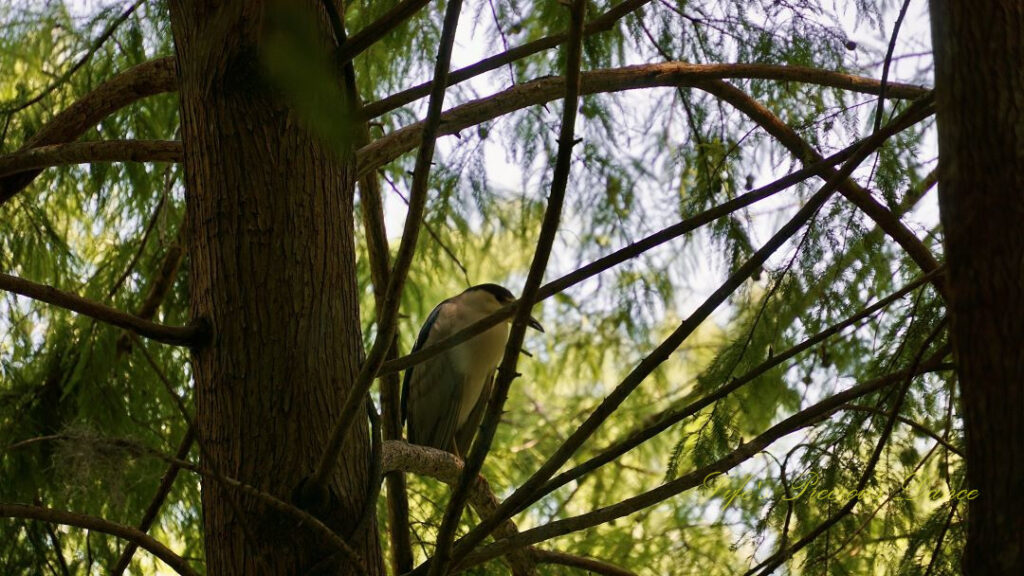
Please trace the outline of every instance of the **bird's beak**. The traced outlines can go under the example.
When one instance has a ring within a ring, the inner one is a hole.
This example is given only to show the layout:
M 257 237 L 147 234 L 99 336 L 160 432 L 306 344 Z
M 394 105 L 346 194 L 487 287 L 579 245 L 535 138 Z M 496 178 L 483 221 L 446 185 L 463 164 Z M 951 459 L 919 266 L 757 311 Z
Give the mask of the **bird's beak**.
M 540 322 L 531 316 L 527 323 L 528 326 L 537 330 L 543 333 L 544 329 Z

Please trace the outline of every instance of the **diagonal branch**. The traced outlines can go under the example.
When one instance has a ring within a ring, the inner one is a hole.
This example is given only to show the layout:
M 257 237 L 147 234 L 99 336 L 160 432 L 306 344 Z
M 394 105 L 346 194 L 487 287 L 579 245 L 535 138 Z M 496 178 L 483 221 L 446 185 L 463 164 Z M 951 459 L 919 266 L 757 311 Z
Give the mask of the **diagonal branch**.
M 44 168 L 61 165 L 101 162 L 181 162 L 183 154 L 181 141 L 147 140 L 114 140 L 110 141 L 90 141 L 48 145 L 25 149 L 8 155 L 0 156 L 0 178 L 31 171 L 37 173 Z
M 478 431 L 470 449 L 465 468 L 447 506 L 438 535 L 434 553 L 429 566 L 428 576 L 444 576 L 455 557 L 452 546 L 467 498 L 470 485 L 480 472 L 491 446 L 513 380 L 518 376 L 517 365 L 531 311 L 545 273 L 559 225 L 571 168 L 572 152 L 575 145 L 575 125 L 581 86 L 582 40 L 586 4 L 585 0 L 573 0 L 570 6 L 570 37 L 566 49 L 566 81 L 557 151 L 550 192 L 536 248 L 520 299 L 517 303 L 503 357 Z M 492 516 L 491 529 L 497 527 L 504 520 L 499 508 Z
M 203 322 L 196 322 L 189 326 L 171 326 L 155 323 L 116 309 L 46 285 L 36 283 L 2 273 L 0 273 L 0 289 L 25 296 L 63 308 L 121 328 L 127 329 L 147 338 L 168 344 L 186 346 L 192 346 L 200 344 L 206 336 L 207 330 Z
M 37 506 L 7 503 L 0 503 L 0 517 L 29 519 L 77 527 L 109 534 L 131 542 L 143 548 L 164 562 L 182 576 L 198 576 L 198 573 L 193 570 L 184 559 L 176 554 L 154 538 L 134 528 L 112 522 L 102 518 L 72 512 Z
M 792 128 L 743 91 L 721 80 L 704 82 L 697 87 L 729 103 L 748 116 L 776 139 L 802 162 L 819 162 L 822 156 Z M 924 272 L 932 272 L 940 265 L 931 252 L 901 220 L 873 197 L 871 193 L 850 178 L 841 183 L 839 191 L 869 217 L 907 253 Z M 938 282 L 934 286 L 945 297 L 945 285 Z M 886 93 L 891 93 L 893 86 L 887 84 Z M 928 100 L 932 98 L 929 91 Z
M 22 150 L 46 145 L 73 141 L 105 117 L 125 106 L 145 97 L 175 90 L 177 86 L 174 58 L 168 57 L 151 61 L 132 67 L 109 79 L 55 116 L 39 131 L 22 146 Z M 34 170 L 0 179 L 0 206 L 27 186 L 40 172 Z
M 560 520 L 523 532 L 511 539 L 500 540 L 467 557 L 458 567 L 463 570 L 522 547 L 609 522 L 649 507 L 688 490 L 702 485 L 709 475 L 722 474 L 753 457 L 777 440 L 826 418 L 849 402 L 902 381 L 913 375 L 947 368 L 941 361 L 949 352 L 949 347 L 945 346 L 928 359 L 920 363 L 916 370 L 905 370 L 863 382 L 836 394 L 785 419 L 750 441 L 742 444 L 733 451 L 714 462 L 651 490 L 612 505 L 577 516 Z
M 711 393 L 680 408 L 666 410 L 654 417 L 650 424 L 630 434 L 626 438 L 607 447 L 588 460 L 553 478 L 536 491 L 525 505 L 534 502 L 564 485 L 599 468 L 666 430 L 673 425 L 695 414 L 753 381 L 766 372 L 848 328 L 866 319 L 929 282 L 938 273 L 931 273 L 915 280 L 896 292 L 855 314 L 808 338 L 799 344 L 773 356 L 753 368 L 745 374 L 728 382 Z
M 719 79 L 763 79 L 814 84 L 869 94 L 879 94 L 881 87 L 878 81 L 870 78 L 814 68 L 763 64 L 693 64 L 682 62 L 669 62 L 590 71 L 582 73 L 580 93 L 584 95 L 657 87 L 697 86 L 707 91 L 708 82 Z M 480 123 L 529 106 L 543 104 L 562 97 L 565 91 L 565 77 L 548 77 L 517 85 L 498 93 L 457 106 L 444 113 L 438 135 L 450 135 Z M 419 122 L 390 133 L 358 151 L 358 176 L 382 166 L 415 147 L 420 138 L 425 123 Z M 923 96 L 929 90 L 916 86 L 892 83 L 888 85 L 886 95 L 892 98 L 911 99 Z M 732 103 L 739 97 L 731 95 L 728 101 Z M 735 91 L 739 91 L 724 83 L 718 83 Z
M 390 254 L 388 245 L 380 182 L 377 173 L 370 173 L 358 181 L 361 213 L 366 239 L 376 311 L 377 321 L 381 321 L 385 298 L 390 276 Z M 386 474 L 389 537 L 392 551 L 391 562 L 394 574 L 401 574 L 411 570 L 414 562 L 410 537 L 409 512 L 407 489 L 404 475 L 400 472 Z M 396 372 L 383 377 L 380 384 L 380 399 L 383 424 L 382 440 L 401 439 L 402 427 L 399 411 L 400 383 Z M 352 118 L 361 103 L 356 84 L 355 70 L 352 62 L 339 59 L 346 97 L 346 111 Z M 341 16 L 337 13 L 333 0 L 325 0 L 324 4 L 328 11 L 336 42 L 343 47 L 348 42 Z M 365 505 L 367 514 L 374 509 L 379 493 L 382 472 L 377 465 L 380 460 L 374 459 L 375 468 L 370 473 L 371 488 Z M 368 121 L 356 122 L 356 144 L 364 147 L 370 140 Z M 398 354 L 397 331 L 385 359 L 393 360 Z M 375 412 L 372 401 L 368 400 L 372 425 Z M 373 434 L 374 443 L 378 441 L 378 434 Z
M 548 298 L 617 265 L 713 221 L 766 198 L 815 175 L 823 175 L 824 169 L 847 159 L 868 140 L 861 140 L 823 160 L 806 166 L 767 185 L 747 193 L 664 229 L 616 251 L 541 287 L 538 293 L 537 302 Z M 386 374 L 399 371 L 415 365 L 484 332 L 502 321 L 512 317 L 515 308 L 509 307 L 475 323 L 439 342 L 385 364 L 379 373 Z M 871 139 L 886 138 L 911 125 L 916 117 L 907 116 L 903 121 L 891 123 L 873 135 Z
M 347 64 L 386 34 L 405 21 L 431 1 L 429 0 L 404 0 L 373 22 L 361 29 L 343 42 L 337 52 L 336 57 L 340 64 Z M 422 95 L 427 95 L 429 91 Z
M 765 245 L 756 252 L 738 269 L 670 335 L 635 368 L 623 380 L 540 468 L 509 497 L 503 503 L 491 522 L 482 522 L 462 540 L 456 551 L 456 560 L 463 557 L 485 538 L 496 522 L 511 516 L 530 499 L 531 495 L 545 483 L 652 372 L 670 357 L 692 332 L 772 255 L 815 215 L 833 194 L 839 185 L 871 154 L 884 142 L 885 137 L 873 137 L 865 141 L 852 156 Z M 927 107 L 927 101 L 918 100 L 892 124 L 900 124 L 921 113 L 921 109 Z

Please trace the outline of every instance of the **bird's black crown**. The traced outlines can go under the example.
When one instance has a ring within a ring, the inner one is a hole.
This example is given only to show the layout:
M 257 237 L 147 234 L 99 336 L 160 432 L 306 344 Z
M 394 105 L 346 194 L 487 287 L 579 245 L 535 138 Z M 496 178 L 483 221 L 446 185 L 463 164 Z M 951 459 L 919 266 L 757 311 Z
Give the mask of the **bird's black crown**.
M 468 288 L 466 292 L 481 290 L 490 293 L 499 302 L 504 303 L 513 301 L 516 299 L 512 292 L 500 285 L 492 283 L 484 283 Z

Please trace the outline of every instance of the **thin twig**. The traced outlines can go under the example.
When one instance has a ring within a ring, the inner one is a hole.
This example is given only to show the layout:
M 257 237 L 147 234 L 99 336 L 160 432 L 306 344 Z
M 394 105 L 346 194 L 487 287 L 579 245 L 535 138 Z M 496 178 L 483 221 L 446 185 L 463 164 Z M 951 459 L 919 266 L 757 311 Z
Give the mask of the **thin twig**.
M 884 104 L 890 67 L 900 29 L 910 4 L 910 0 L 904 0 L 903 4 L 896 20 L 889 42 L 883 65 L 880 87 L 879 98 L 874 121 L 874 131 L 880 129 L 883 120 Z
M 486 58 L 472 65 L 451 72 L 448 78 L 448 87 L 540 52 L 556 47 L 570 38 L 567 31 L 545 37 L 514 48 L 497 55 Z M 434 83 L 426 82 L 367 105 L 362 112 L 368 118 L 376 117 L 428 95 Z M 651 0 L 624 0 L 587 24 L 584 29 L 584 37 L 610 30 L 617 21 L 647 4 Z

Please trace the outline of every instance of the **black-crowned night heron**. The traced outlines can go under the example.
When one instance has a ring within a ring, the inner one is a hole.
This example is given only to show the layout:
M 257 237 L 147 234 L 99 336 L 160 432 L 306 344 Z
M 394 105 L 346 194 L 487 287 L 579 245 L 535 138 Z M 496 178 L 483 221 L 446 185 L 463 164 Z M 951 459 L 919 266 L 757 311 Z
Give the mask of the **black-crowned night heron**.
M 408 420 L 408 440 L 412 443 L 442 449 L 463 457 L 467 455 L 474 435 L 481 421 L 491 390 L 497 367 L 502 358 L 508 337 L 508 323 L 504 322 L 475 337 L 408 369 L 405 375 L 401 397 L 402 421 Z M 440 341 L 498 310 L 516 299 L 509 290 L 497 284 L 480 284 L 442 302 L 434 308 L 421 329 L 412 352 Z M 528 325 L 543 332 L 540 322 L 531 317 Z

